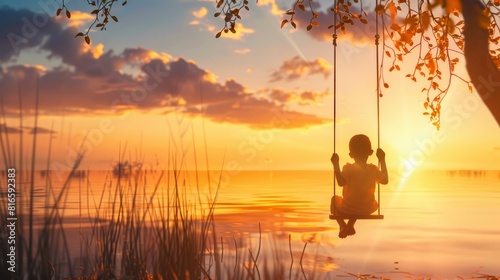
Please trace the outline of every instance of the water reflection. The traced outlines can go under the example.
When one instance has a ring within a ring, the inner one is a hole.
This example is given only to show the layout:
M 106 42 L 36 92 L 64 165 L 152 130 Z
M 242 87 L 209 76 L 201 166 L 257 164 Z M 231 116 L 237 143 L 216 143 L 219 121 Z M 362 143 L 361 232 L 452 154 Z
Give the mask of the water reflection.
M 499 171 L 447 171 L 415 173 L 407 180 L 402 190 L 390 185 L 381 189 L 382 211 L 386 218 L 381 221 L 358 221 L 359 232 L 354 239 L 339 241 L 336 235 L 338 229 L 336 223 L 328 219 L 330 198 L 332 194 L 332 175 L 330 171 L 246 171 L 226 179 L 219 189 L 214 217 L 216 230 L 225 246 L 227 259 L 231 259 L 231 251 L 237 247 L 245 251 L 257 252 L 258 242 L 262 242 L 262 258 L 272 259 L 277 256 L 288 266 L 293 258 L 292 272 L 300 278 L 302 274 L 299 264 L 300 259 L 308 277 L 315 275 L 320 279 L 384 277 L 391 279 L 400 279 L 405 277 L 453 279 L 457 276 L 467 277 L 477 271 L 491 275 L 500 275 L 498 261 L 500 226 L 496 222 L 500 213 Z M 103 210 L 111 208 L 114 195 L 116 187 L 120 186 L 122 198 L 127 204 L 135 195 L 137 202 L 134 209 L 161 209 L 165 200 L 172 191 L 172 177 L 167 175 L 160 179 L 160 172 L 148 172 L 141 182 L 142 188 L 137 189 L 134 181 L 124 180 L 119 183 L 109 172 L 88 172 L 84 178 L 77 178 L 71 182 L 67 199 L 65 203 L 65 227 L 74 228 L 94 215 L 92 211 L 102 195 L 106 198 L 102 203 Z M 195 206 L 200 201 L 206 205 L 215 194 L 214 184 L 209 188 L 205 173 L 183 172 L 178 180 L 182 183 L 179 190 L 186 194 L 185 203 Z M 46 197 L 45 180 L 40 173 L 35 182 L 35 204 L 40 210 L 36 213 L 42 213 Z M 63 183 L 52 176 L 56 194 Z M 23 187 L 18 193 L 25 193 L 27 189 Z M 157 198 L 151 201 L 153 193 Z M 194 211 L 202 210 L 193 206 Z M 291 254 L 289 241 L 291 236 Z M 155 189 L 159 181 L 160 187 Z

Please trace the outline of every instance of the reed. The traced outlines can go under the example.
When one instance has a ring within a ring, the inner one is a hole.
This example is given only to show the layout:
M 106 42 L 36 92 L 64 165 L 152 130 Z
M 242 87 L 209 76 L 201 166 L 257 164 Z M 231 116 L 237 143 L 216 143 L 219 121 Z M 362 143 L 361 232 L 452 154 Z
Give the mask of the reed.
M 233 236 L 234 247 L 224 245 L 224 238 L 217 235 L 214 217 L 221 178 L 211 178 L 210 172 L 206 172 L 208 186 L 201 186 L 202 171 L 195 170 L 195 198 L 187 197 L 186 172 L 183 168 L 186 147 L 181 146 L 182 153 L 178 156 L 173 152 L 166 169 L 157 176 L 150 171 L 139 169 L 131 173 L 119 168 L 115 177 L 108 176 L 100 194 L 94 193 L 88 171 L 85 178 L 79 169 L 84 156 L 83 147 L 78 153 L 71 168 L 67 172 L 61 186 L 55 187 L 56 182 L 51 167 L 52 137 L 50 136 L 44 180 L 36 182 L 36 158 L 40 156 L 37 143 L 38 109 L 34 110 L 34 131 L 30 158 L 27 163 L 23 157 L 28 154 L 23 147 L 23 134 L 14 135 L 8 131 L 4 108 L 1 106 L 0 146 L 5 170 L 11 167 L 17 167 L 17 215 L 20 221 L 16 230 L 16 244 L 17 256 L 15 273 L 9 272 L 7 263 L 3 258 L 9 251 L 7 239 L 9 233 L 7 227 L 0 227 L 0 279 L 285 279 L 286 266 L 281 255 L 261 255 L 261 231 L 259 223 L 258 247 L 255 252 L 243 245 L 238 245 Z M 78 184 L 80 198 L 82 183 L 86 189 L 88 199 L 86 209 L 79 206 L 79 245 L 77 249 L 70 243 L 65 225 L 65 207 L 70 189 L 74 188 Z M 1 192 L 0 205 L 0 220 L 4 221 L 8 218 L 6 194 Z M 19 98 L 19 131 L 23 130 L 26 122 L 22 106 L 22 98 Z M 178 124 L 181 144 L 185 145 L 186 128 L 180 120 Z M 118 166 L 125 166 L 125 150 L 120 148 Z M 194 132 L 191 126 L 192 138 L 191 148 L 195 150 L 195 163 L 197 163 Z M 200 189 L 208 187 L 209 194 L 202 198 Z M 0 190 L 7 189 L 3 178 L 0 183 Z M 208 149 L 205 142 L 205 154 L 208 158 Z M 39 185 L 44 185 L 42 190 L 37 189 Z M 15 142 L 22 144 L 16 148 Z M 217 182 L 213 186 L 209 182 Z M 36 98 L 38 103 L 38 88 Z

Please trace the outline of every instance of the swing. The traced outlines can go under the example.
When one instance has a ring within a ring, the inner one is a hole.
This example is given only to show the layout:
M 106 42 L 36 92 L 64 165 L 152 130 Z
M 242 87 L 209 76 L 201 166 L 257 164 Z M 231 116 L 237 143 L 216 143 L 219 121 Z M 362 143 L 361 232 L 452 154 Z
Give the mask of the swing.
M 348 214 L 344 214 L 336 213 L 336 199 L 333 199 L 333 213 L 329 214 L 329 218 L 333 220 L 340 219 L 368 219 L 379 220 L 384 219 L 384 215 L 381 215 L 380 208 L 380 184 L 377 184 L 377 197 L 378 207 L 377 214 L 358 215 Z M 378 15 L 376 15 L 376 33 L 375 37 L 376 53 L 376 75 L 377 81 L 376 85 L 377 103 L 377 132 L 378 148 L 380 148 L 380 108 L 379 104 L 380 92 L 379 80 L 380 76 L 379 71 L 379 39 L 380 37 L 379 32 L 378 19 Z M 335 0 L 334 25 L 334 33 L 333 37 L 334 53 L 334 100 L 334 154 L 336 150 L 336 87 L 337 83 L 336 78 L 336 68 L 337 40 L 337 27 L 338 4 Z M 334 198 L 336 195 L 336 182 L 335 173 L 334 171 L 333 182 L 334 180 L 333 188 L 333 192 Z M 376 1 L 376 6 L 378 6 L 378 1 Z

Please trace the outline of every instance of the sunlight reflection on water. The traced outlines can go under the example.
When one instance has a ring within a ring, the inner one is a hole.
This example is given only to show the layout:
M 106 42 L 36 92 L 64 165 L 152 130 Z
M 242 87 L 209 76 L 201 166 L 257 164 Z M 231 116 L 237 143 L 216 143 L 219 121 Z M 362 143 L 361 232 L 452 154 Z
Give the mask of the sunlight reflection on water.
M 219 189 L 215 214 L 216 229 L 223 241 L 230 245 L 235 237 L 241 238 L 243 246 L 251 246 L 254 250 L 259 238 L 259 223 L 262 230 L 262 240 L 269 250 L 277 250 L 287 264 L 291 259 L 288 244 L 289 234 L 293 240 L 292 249 L 296 266 L 306 241 L 307 247 L 303 257 L 303 265 L 308 274 L 329 273 L 334 278 L 340 275 L 347 276 L 351 273 L 368 274 L 396 279 L 404 277 L 405 273 L 452 279 L 458 276 L 466 277 L 477 271 L 500 276 L 500 226 L 498 218 L 500 211 L 500 181 L 499 172 L 491 171 L 475 176 L 466 173 L 439 171 L 423 171 L 413 174 L 405 180 L 381 188 L 382 212 L 386 219 L 379 221 L 358 221 L 356 225 L 357 234 L 344 240 L 337 239 L 337 223 L 328 219 L 329 204 L 332 193 L 332 175 L 330 171 L 243 171 L 226 179 Z M 83 180 L 73 182 L 66 206 L 67 221 L 77 221 L 80 209 L 84 209 L 86 218 L 87 202 L 91 210 L 101 193 L 111 192 L 111 187 L 117 180 L 105 172 L 90 172 L 89 177 L 90 186 Z M 194 173 L 185 172 L 181 191 L 188 193 L 192 204 L 215 194 L 215 186 L 208 190 L 206 177 L 199 175 L 197 188 Z M 147 182 L 148 189 L 137 192 L 144 204 L 136 207 L 146 206 L 160 174 L 152 172 Z M 162 187 L 158 191 L 157 195 L 165 195 L 168 191 Z M 272 256 L 273 252 L 263 252 Z M 39 199 L 44 200 L 41 193 Z

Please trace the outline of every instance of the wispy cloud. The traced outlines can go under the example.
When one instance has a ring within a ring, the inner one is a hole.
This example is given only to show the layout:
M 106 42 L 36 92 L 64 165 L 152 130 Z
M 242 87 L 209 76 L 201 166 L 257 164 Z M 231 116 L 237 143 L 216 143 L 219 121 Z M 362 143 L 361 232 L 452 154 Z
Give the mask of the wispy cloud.
M 7 124 L 0 123 L 0 133 L 8 133 L 15 134 L 20 133 L 23 131 L 19 129 L 5 125 Z
M 39 134 L 55 134 L 58 133 L 53 130 L 37 126 L 36 133 Z M 30 134 L 35 134 L 35 128 L 33 127 L 34 128 L 30 128 L 29 131 Z
M 235 26 L 236 33 L 233 33 L 229 31 L 227 32 L 222 32 L 221 38 L 231 39 L 236 40 L 241 40 L 248 34 L 252 34 L 256 31 L 255 30 L 251 28 L 247 28 L 243 26 L 244 25 L 240 23 L 236 23 Z
M 92 15 L 88 13 L 79 11 L 77 10 L 72 10 L 71 13 L 71 18 L 69 19 L 65 16 L 56 17 L 55 20 L 62 23 L 66 24 L 70 27 L 78 28 L 80 27 L 88 24 L 95 20 L 95 15 Z
M 206 16 L 208 12 L 207 8 L 203 7 L 199 8 L 201 9 L 192 12 L 192 13 L 195 17 L 200 19 L 205 17 Z
M 240 54 L 245 54 L 251 52 L 251 49 L 247 48 L 243 49 L 238 49 L 234 51 L 235 53 Z
M 15 127 L 9 126 L 3 123 L 0 123 L 0 133 L 4 133 L 17 134 L 27 131 L 29 131 L 29 134 L 34 134 L 35 128 L 33 127 L 24 127 L 21 129 Z M 55 131 L 42 127 L 38 126 L 37 129 L 37 134 L 45 134 L 56 133 Z
M 280 68 L 271 74 L 271 81 L 274 82 L 282 80 L 295 80 L 305 76 L 317 74 L 322 74 L 326 79 L 330 74 L 332 65 L 322 58 L 318 58 L 312 61 L 307 61 L 298 56 L 296 56 L 291 59 L 284 61 Z
M 300 105 L 316 104 L 321 102 L 324 98 L 331 95 L 331 93 L 327 91 L 323 92 L 317 92 L 306 90 L 301 92 L 291 91 L 287 91 L 280 89 L 273 88 L 275 89 L 269 89 L 261 90 L 260 92 L 267 96 L 270 100 L 279 104 L 285 104 L 296 103 Z
M 270 6 L 271 10 L 271 12 L 273 15 L 277 15 L 281 16 L 286 12 L 280 8 L 276 2 L 276 0 L 261 0 L 257 2 L 258 5 L 265 6 Z

